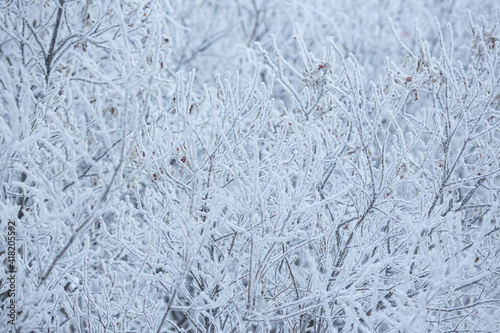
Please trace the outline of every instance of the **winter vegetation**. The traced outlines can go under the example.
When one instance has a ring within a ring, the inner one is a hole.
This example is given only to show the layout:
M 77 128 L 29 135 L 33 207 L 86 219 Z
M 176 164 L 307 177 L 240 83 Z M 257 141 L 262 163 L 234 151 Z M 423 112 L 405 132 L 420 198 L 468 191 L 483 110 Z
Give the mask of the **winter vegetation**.
M 0 0 L 0 260 L 0 326 L 15 332 L 494 332 L 500 329 L 500 10 L 493 1 L 453 0 L 316 0 Z M 14 300 L 16 305 L 14 326 L 7 306 Z M 15 273 L 15 297 L 6 278 Z M 9 242 L 14 231 L 15 246 Z

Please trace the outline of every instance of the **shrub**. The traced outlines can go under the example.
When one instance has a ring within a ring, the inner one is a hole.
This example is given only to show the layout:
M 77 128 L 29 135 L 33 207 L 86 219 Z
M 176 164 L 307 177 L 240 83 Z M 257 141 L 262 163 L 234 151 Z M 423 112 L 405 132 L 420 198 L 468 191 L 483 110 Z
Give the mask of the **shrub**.
M 98 3 L 60 0 L 37 4 L 28 0 L 3 4 L 1 58 L 0 176 L 2 181 L 1 228 L 6 238 L 9 222 L 16 222 L 17 328 L 22 331 L 121 332 L 157 331 L 236 332 L 416 331 L 492 331 L 499 326 L 499 237 L 500 103 L 498 38 L 494 26 L 465 12 L 469 34 L 433 19 L 434 31 L 422 29 L 416 20 L 411 40 L 404 24 L 405 10 L 392 22 L 377 25 L 381 43 L 363 37 L 363 30 L 346 30 L 353 22 L 338 23 L 351 38 L 328 38 L 314 18 L 315 8 L 275 1 L 267 5 L 254 0 L 251 6 L 199 2 L 195 9 L 158 1 Z M 223 46 L 244 39 L 246 57 L 237 52 L 227 65 L 242 70 L 219 76 L 221 62 L 210 60 L 209 48 L 222 60 Z M 277 31 L 287 12 L 305 18 L 303 23 Z M 233 18 L 204 30 L 202 16 Z M 10 298 L 2 275 L 2 308 Z M 363 21 L 375 3 L 368 2 L 358 20 Z M 7 266 L 7 243 L 1 243 L 0 255 Z M 244 23 L 232 34 L 229 29 L 234 22 Z M 323 36 L 323 49 L 311 53 Z M 8 322 L 7 311 L 1 311 L 0 320 Z M 301 33 L 299 25 L 316 29 Z M 353 39 L 365 44 L 352 46 Z

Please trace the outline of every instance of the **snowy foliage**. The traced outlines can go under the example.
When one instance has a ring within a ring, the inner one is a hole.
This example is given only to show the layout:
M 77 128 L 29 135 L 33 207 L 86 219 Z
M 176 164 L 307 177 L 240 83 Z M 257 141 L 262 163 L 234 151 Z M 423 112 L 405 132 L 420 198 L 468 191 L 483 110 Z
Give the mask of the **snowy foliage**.
M 491 2 L 426 0 L 422 1 L 164 0 L 41 0 L 0 1 L 0 259 L 6 267 L 8 221 L 17 223 L 17 329 L 21 332 L 438 332 L 492 332 L 500 329 L 500 14 Z M 0 275 L 0 328 L 8 322 L 6 273 Z

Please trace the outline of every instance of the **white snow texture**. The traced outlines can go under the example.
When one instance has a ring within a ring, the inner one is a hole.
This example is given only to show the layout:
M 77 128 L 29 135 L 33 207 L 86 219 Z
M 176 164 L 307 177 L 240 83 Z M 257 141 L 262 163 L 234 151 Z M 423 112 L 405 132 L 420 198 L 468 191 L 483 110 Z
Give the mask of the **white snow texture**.
M 14 0 L 0 2 L 0 327 L 16 332 L 499 332 L 500 326 L 500 11 L 494 1 L 454 0 Z M 9 291 L 9 263 L 15 264 L 15 297 Z M 15 232 L 15 250 L 8 246 L 8 232 Z M 15 326 L 7 307 L 15 299 Z

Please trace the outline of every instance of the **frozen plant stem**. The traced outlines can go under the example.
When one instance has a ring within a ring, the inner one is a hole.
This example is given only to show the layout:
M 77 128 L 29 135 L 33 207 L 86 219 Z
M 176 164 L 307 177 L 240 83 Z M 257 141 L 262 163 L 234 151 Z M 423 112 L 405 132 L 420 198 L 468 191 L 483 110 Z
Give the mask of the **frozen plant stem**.
M 73 243 L 90 222 L 93 222 L 100 217 L 95 216 L 96 212 L 101 208 L 108 196 L 113 185 L 115 179 L 120 169 L 123 162 L 123 158 L 114 171 L 111 180 L 107 186 L 104 192 L 92 211 L 91 216 L 80 225 L 75 231 L 64 247 L 53 260 L 45 274 L 41 277 L 38 287 L 39 288 L 44 285 L 47 279 L 59 261 L 69 249 Z
M 54 25 L 53 32 L 49 48 L 46 56 L 45 63 L 46 71 L 45 80 L 48 84 L 53 64 L 52 62 L 55 55 L 54 50 L 56 45 L 58 32 L 60 27 L 63 10 L 65 0 L 58 0 L 59 3 L 58 6 L 56 18 L 56 21 Z

